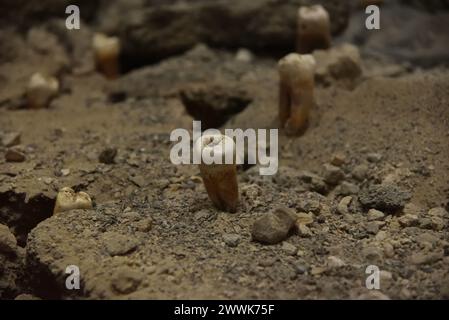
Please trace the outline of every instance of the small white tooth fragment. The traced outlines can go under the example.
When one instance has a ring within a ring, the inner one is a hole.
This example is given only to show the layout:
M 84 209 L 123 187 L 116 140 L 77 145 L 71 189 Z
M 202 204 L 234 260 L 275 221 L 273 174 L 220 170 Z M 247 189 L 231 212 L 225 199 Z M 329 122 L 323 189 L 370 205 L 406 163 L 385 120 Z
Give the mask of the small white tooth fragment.
M 92 200 L 88 194 L 84 192 L 80 192 L 76 193 L 73 189 L 68 187 L 63 187 L 59 192 L 57 196 L 53 214 L 57 214 L 63 212 L 78 209 L 91 209 L 93 208 L 92 204 Z
M 48 107 L 49 102 L 56 96 L 59 90 L 59 81 L 54 77 L 44 75 L 40 73 L 34 73 L 31 77 L 27 87 L 26 93 L 28 105 L 28 107 L 33 109 L 44 108 Z
M 119 64 L 119 57 L 121 49 L 120 41 L 118 37 L 108 37 L 107 35 L 100 33 L 96 33 L 93 38 L 93 47 L 95 56 L 95 60 L 98 71 L 104 74 L 108 79 L 114 79 L 118 77 L 120 71 Z

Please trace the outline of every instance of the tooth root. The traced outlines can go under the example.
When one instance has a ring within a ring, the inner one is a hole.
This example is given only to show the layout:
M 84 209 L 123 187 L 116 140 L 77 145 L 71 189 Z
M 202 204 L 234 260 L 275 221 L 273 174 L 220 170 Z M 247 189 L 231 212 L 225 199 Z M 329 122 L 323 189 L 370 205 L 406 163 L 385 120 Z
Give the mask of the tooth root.
M 220 171 L 212 169 L 214 173 L 210 174 L 210 168 L 205 165 L 200 165 L 200 170 L 206 190 L 211 200 L 218 209 L 225 211 L 232 212 L 236 212 L 239 198 L 236 165 L 221 165 L 222 167 Z
M 306 90 L 302 90 L 298 93 L 292 94 L 293 99 L 292 99 L 290 116 L 286 124 L 286 129 L 289 134 L 294 134 L 302 132 L 305 130 L 308 124 L 309 116 L 313 103 L 313 88 L 309 88 Z
M 287 84 L 282 81 L 280 81 L 279 90 L 279 119 L 281 127 L 284 127 L 287 121 L 290 116 L 290 105 L 289 90 Z
M 120 72 L 119 69 L 118 57 L 113 55 L 104 55 L 97 58 L 97 68 L 101 73 L 105 75 L 105 77 L 112 80 L 118 78 Z

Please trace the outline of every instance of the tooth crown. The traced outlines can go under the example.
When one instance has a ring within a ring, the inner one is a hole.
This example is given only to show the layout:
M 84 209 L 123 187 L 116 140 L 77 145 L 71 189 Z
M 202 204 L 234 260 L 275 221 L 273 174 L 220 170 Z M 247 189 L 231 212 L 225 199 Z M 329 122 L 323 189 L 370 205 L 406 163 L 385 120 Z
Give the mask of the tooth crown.
M 304 33 L 315 34 L 325 33 L 330 30 L 330 18 L 328 13 L 325 8 L 320 5 L 313 5 L 308 7 L 304 6 L 299 8 L 298 13 L 299 31 L 302 31 Z
M 40 73 L 34 73 L 31 77 L 27 87 L 27 94 L 28 103 L 31 108 L 41 108 L 46 107 L 49 102 L 57 93 L 59 89 L 59 82 L 56 78 L 44 75 Z
M 109 37 L 103 34 L 98 33 L 94 35 L 93 40 L 93 47 L 97 55 L 102 56 L 111 56 L 118 55 L 120 51 L 120 42 L 118 38 L 119 37 Z
M 92 209 L 92 201 L 90 197 L 87 193 L 83 192 L 76 193 L 73 189 L 67 187 L 63 187 L 59 192 L 57 196 L 53 215 L 55 214 L 71 210 L 80 209 Z
M 212 157 L 216 158 L 220 158 L 222 163 L 218 164 L 213 163 L 209 164 L 203 162 L 203 158 L 201 157 L 201 165 L 206 165 L 211 167 L 211 170 L 220 170 L 224 169 L 228 165 L 235 165 L 235 144 L 233 140 L 229 137 L 224 135 L 219 134 L 214 134 L 212 135 L 204 135 L 197 140 L 195 144 L 195 151 L 201 156 L 203 153 L 208 154 Z M 226 156 L 230 157 L 228 156 L 232 155 L 233 163 L 231 164 L 225 164 Z M 224 167 L 221 169 L 219 168 Z
M 302 55 L 295 53 L 291 53 L 286 56 L 279 61 L 278 65 L 278 69 L 281 81 L 291 84 L 314 84 L 314 75 L 316 64 L 316 62 L 313 56 L 309 54 Z

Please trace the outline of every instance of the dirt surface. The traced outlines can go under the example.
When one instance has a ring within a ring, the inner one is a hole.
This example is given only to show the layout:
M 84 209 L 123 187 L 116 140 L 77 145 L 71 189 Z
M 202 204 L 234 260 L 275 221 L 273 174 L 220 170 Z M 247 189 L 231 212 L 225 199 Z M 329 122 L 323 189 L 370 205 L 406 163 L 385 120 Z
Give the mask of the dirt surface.
M 359 43 L 353 27 L 360 12 L 346 12 L 353 17 L 347 30 L 334 43 L 354 42 L 362 57 L 348 59 L 337 48 L 315 54 L 319 68 L 315 95 L 316 101 L 307 131 L 297 138 L 279 134 L 279 170 L 275 176 L 260 176 L 257 166 L 238 168 L 240 200 L 236 214 L 218 211 L 207 196 L 197 165 L 173 165 L 170 161 L 170 132 L 177 127 L 192 130 L 192 117 L 225 128 L 277 128 L 278 94 L 277 56 L 253 55 L 226 45 L 235 36 L 232 31 L 218 49 L 200 43 L 176 56 L 165 56 L 161 62 L 145 66 L 141 60 L 117 80 L 108 81 L 93 69 L 92 52 L 85 49 L 93 31 L 103 23 L 85 25 L 83 38 L 73 34 L 64 38 L 63 20 L 52 20 L 25 31 L 7 27 L 0 32 L 0 249 L 0 298 L 9 300 L 24 294 L 45 299 L 372 299 L 449 299 L 449 212 L 449 71 L 443 63 L 449 48 L 443 30 L 435 27 L 448 12 L 431 13 L 406 7 L 422 18 L 417 30 L 427 30 L 430 43 L 421 51 L 404 44 L 411 36 L 395 24 L 385 23 L 385 37 L 381 30 Z M 47 109 L 27 110 L 23 97 L 29 76 L 39 69 L 58 76 L 63 87 Z M 58 189 L 68 186 L 88 193 L 94 202 L 94 210 L 75 210 L 51 216 Z M 68 265 L 78 265 L 81 273 L 81 290 L 67 290 L 64 284 Z M 368 290 L 365 285 L 368 265 L 380 267 L 381 290 Z M 256 238 L 277 228 L 282 241 L 264 245 Z M 277 222 L 276 209 L 294 217 L 293 224 Z M 21 162 L 9 162 L 7 154 L 12 148 L 24 156 Z M 153 50 L 162 56 L 183 49 L 185 42 L 174 51 Z M 395 42 L 395 50 L 379 50 L 379 42 L 390 49 L 389 40 Z

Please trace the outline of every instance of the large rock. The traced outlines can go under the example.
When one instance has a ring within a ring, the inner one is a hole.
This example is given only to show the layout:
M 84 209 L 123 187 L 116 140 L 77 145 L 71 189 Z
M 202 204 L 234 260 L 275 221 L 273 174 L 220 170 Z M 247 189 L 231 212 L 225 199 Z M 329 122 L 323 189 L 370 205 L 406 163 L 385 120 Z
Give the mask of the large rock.
M 104 7 L 99 10 L 103 13 L 99 16 L 99 26 L 103 31 L 120 35 L 124 45 L 124 55 L 132 59 L 134 64 L 141 64 L 185 51 L 197 43 L 202 42 L 215 46 L 233 48 L 244 47 L 256 51 L 279 51 L 286 52 L 294 50 L 295 46 L 296 20 L 297 10 L 306 1 L 298 0 L 281 1 L 261 0 L 244 1 L 238 0 L 224 0 L 212 1 L 202 0 L 178 2 L 168 1 L 123 1 L 104 2 Z M 344 29 L 347 23 L 349 11 L 347 1 L 324 2 L 323 4 L 330 13 L 333 33 L 337 33 Z
M 392 1 L 381 8 L 380 30 L 368 30 L 364 27 L 367 16 L 364 11 L 360 9 L 352 15 L 349 26 L 338 41 L 345 41 L 356 44 L 360 49 L 364 56 L 389 56 L 399 63 L 410 62 L 414 64 L 418 64 L 425 67 L 429 67 L 440 64 L 446 64 L 449 59 L 449 36 L 446 25 L 449 18 L 449 12 L 445 11 L 438 11 L 434 14 L 430 14 L 422 10 L 418 10 L 414 8 L 396 4 Z M 444 2 L 436 0 L 429 3 L 428 7 L 439 8 L 438 3 Z M 415 3 L 420 3 L 424 5 L 424 1 L 412 1 Z
M 382 211 L 382 212 L 393 213 L 403 208 L 407 202 L 411 197 L 411 193 L 393 184 L 385 184 L 383 185 L 373 185 L 366 189 L 360 192 L 359 196 L 359 200 L 364 207 L 369 209 L 373 208 Z
M 91 20 L 94 16 L 100 0 L 45 0 L 37 2 L 24 0 L 4 0 L 0 2 L 0 12 L 2 15 L 0 19 L 0 26 L 10 25 L 21 26 L 23 29 L 50 18 L 55 17 L 67 17 L 65 10 L 68 5 L 78 5 L 80 9 L 80 16 L 85 20 Z
M 16 239 L 9 229 L 6 225 L 0 224 L 0 253 L 9 254 L 15 254 L 17 247 L 17 243 Z
M 28 30 L 25 36 L 21 38 L 20 34 L 8 29 L 2 30 L 0 27 L 0 43 L 7 43 L 6 47 L 0 46 L 0 106 L 7 105 L 15 108 L 23 106 L 23 102 L 27 85 L 32 74 L 38 72 L 49 75 L 58 76 L 68 67 L 69 61 L 66 50 L 58 39 L 56 35 L 50 32 L 43 27 L 37 26 Z
M 196 119 L 202 121 L 202 129 L 215 128 L 220 127 L 234 115 L 244 110 L 251 101 L 247 93 L 240 89 L 228 86 L 230 85 L 215 83 L 217 84 L 195 85 L 191 85 L 181 90 L 180 95 L 183 103 L 188 113 Z
M 0 299 L 11 299 L 15 297 L 20 290 L 20 279 L 22 276 L 24 254 L 24 250 L 18 247 L 14 236 L 6 225 L 0 224 Z
M 26 243 L 27 235 L 38 223 L 52 215 L 54 204 L 54 200 L 47 195 L 40 193 L 33 194 L 29 193 L 21 193 L 9 190 L 4 192 L 0 191 L 0 223 L 7 224 L 17 239 L 17 243 L 23 247 Z

